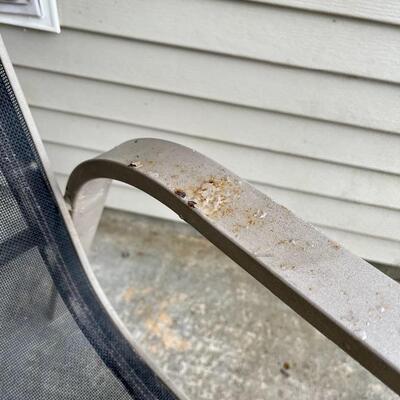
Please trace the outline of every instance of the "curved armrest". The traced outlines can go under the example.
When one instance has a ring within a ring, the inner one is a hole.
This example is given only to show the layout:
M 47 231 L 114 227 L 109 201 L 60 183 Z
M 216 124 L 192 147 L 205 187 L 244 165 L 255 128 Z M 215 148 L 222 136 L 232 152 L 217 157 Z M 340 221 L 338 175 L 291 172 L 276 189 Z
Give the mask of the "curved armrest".
M 366 262 L 347 251 L 293 214 L 217 163 L 190 149 L 170 142 L 152 139 L 140 139 L 127 142 L 91 160 L 82 163 L 73 171 L 68 182 L 66 196 L 72 207 L 72 217 L 86 248 L 90 244 L 99 220 L 110 180 L 115 179 L 139 188 L 162 202 L 195 228 L 272 292 L 394 390 L 400 393 L 400 286 Z

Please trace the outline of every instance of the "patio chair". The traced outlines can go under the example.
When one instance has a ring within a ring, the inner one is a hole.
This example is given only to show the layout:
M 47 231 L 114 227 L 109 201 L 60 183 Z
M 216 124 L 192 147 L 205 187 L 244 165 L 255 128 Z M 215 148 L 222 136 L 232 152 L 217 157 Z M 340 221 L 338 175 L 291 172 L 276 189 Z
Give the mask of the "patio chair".
M 57 186 L 35 126 L 3 44 L 0 42 L 0 375 L 0 397 L 5 400 L 100 399 L 168 399 L 185 398 L 135 345 L 105 297 L 90 268 L 84 250 L 89 248 L 102 212 L 109 185 L 112 180 L 119 180 L 147 192 L 173 210 L 266 287 L 395 391 L 400 394 L 400 286 L 366 262 L 346 250 L 238 177 L 207 157 L 181 145 L 154 139 L 132 140 L 77 166 L 69 178 L 64 202 Z

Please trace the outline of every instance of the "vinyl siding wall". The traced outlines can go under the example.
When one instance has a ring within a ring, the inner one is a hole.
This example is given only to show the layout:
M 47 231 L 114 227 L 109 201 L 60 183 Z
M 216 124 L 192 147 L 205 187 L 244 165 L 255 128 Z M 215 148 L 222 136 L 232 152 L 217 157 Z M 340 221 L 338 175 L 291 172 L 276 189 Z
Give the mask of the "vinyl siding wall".
M 116 0 L 58 0 L 63 32 L 57 35 L 11 27 L 0 28 L 61 185 L 77 163 L 123 141 L 138 137 L 158 137 L 188 145 L 216 159 L 362 257 L 383 263 L 400 265 L 400 3 L 396 1 L 300 0 Z M 117 183 L 109 199 L 109 206 L 174 219 L 173 214 L 138 191 Z

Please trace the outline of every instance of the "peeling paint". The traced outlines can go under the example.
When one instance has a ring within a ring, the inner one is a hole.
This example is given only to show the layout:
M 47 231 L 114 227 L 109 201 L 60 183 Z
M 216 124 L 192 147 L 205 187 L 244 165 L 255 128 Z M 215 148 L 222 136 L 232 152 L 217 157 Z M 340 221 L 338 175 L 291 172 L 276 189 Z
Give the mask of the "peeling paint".
M 239 198 L 242 191 L 240 185 L 229 177 L 210 177 L 197 185 L 186 189 L 186 193 L 192 204 L 208 217 L 217 219 L 233 213 L 235 200 Z

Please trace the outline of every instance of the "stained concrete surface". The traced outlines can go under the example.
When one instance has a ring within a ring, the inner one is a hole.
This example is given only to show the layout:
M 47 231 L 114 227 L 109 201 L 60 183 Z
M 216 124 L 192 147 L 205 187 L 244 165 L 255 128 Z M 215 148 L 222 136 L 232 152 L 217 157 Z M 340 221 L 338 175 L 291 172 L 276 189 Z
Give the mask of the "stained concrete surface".
M 358 399 L 387 400 L 400 398 L 291 310 L 227 257 L 187 225 L 114 211 L 106 210 L 96 237 L 91 256 L 92 266 L 106 294 L 138 344 L 149 356 L 191 400 L 282 399 Z

